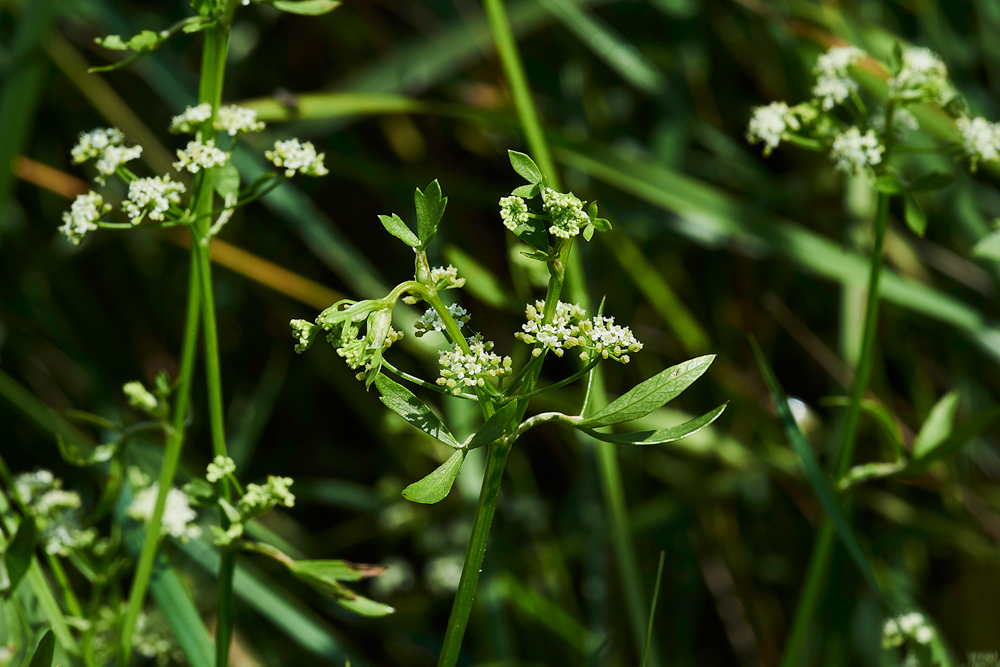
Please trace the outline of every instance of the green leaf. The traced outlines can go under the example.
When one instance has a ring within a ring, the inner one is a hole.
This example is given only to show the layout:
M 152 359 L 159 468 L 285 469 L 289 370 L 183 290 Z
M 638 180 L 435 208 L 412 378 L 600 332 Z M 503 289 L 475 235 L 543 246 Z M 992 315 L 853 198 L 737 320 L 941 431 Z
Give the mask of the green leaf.
M 723 404 L 706 414 L 679 425 L 654 431 L 644 431 L 621 434 L 612 434 L 602 433 L 588 429 L 583 429 L 589 436 L 609 443 L 635 445 L 656 445 L 672 442 L 696 433 L 716 420 L 723 412 L 728 404 Z
M 540 184 L 543 180 L 543 175 L 541 171 L 534 161 L 526 154 L 511 150 L 509 150 L 508 155 L 512 166 L 517 173 L 530 183 L 535 184 Z
M 29 663 L 27 663 L 27 667 L 52 667 L 54 657 L 55 643 L 55 638 L 52 629 L 49 629 L 43 636 L 38 645 Z
M 602 232 L 609 232 L 612 228 L 610 221 L 604 218 L 594 218 L 592 222 L 597 230 L 597 231 Z
M 891 174 L 885 174 L 874 179 L 872 186 L 875 191 L 885 194 L 894 195 L 902 194 L 905 190 L 897 177 Z
M 755 340 L 751 336 L 750 341 L 755 356 L 787 436 L 802 465 L 804 472 L 848 552 L 874 591 L 881 595 L 877 582 L 856 538 L 835 498 L 827 479 L 812 449 L 800 431 L 790 409 L 786 398 L 778 382 Z
M 715 359 L 715 355 L 706 355 L 689 360 L 665 370 L 653 377 L 641 383 L 634 388 L 579 424 L 585 427 L 597 427 L 620 423 L 640 418 L 659 408 L 679 395 L 705 372 Z
M 590 242 L 592 239 L 595 232 L 595 226 L 592 224 L 587 224 L 584 229 L 582 233 L 583 237 L 584 237 L 585 241 Z
M 549 249 L 549 241 L 546 229 L 544 223 L 540 220 L 533 218 L 529 218 L 528 222 L 517 226 L 514 231 L 515 235 L 522 240 L 533 247 L 544 252 Z
M 193 20 L 191 20 L 183 25 L 182 31 L 187 34 L 192 34 L 204 30 L 217 24 L 217 20 L 210 17 L 192 17 Z
M 341 4 L 340 0 L 262 0 L 265 2 L 285 12 L 303 15 L 320 15 L 330 12 Z
M 450 491 L 454 481 L 458 474 L 466 454 L 466 450 L 459 450 L 452 454 L 449 459 L 427 476 L 405 488 L 402 493 L 403 497 L 413 502 L 424 504 L 434 504 L 444 499 Z
M 531 183 L 531 184 L 519 186 L 512 191 L 512 195 L 521 197 L 527 199 L 531 199 L 540 194 L 540 187 L 538 183 Z
M 98 463 L 102 463 L 112 459 L 117 450 L 120 443 L 110 443 L 94 447 L 89 454 L 84 453 L 79 447 L 66 441 L 61 434 L 56 434 L 56 438 L 57 446 L 62 457 L 68 464 L 78 467 L 83 467 Z
M 161 41 L 161 37 L 159 33 L 149 30 L 144 30 L 131 38 L 128 43 L 129 48 L 136 52 L 148 52 L 153 50 L 158 47 Z
M 362 564 L 341 560 L 306 560 L 302 561 L 295 561 L 295 571 L 301 578 L 306 576 L 321 581 L 357 581 L 367 578 L 378 576 L 384 573 L 386 568 L 378 565 Z
M 971 250 L 973 256 L 996 260 L 1000 260 L 1000 231 L 996 231 L 984 236 Z
M 393 613 L 395 609 L 391 606 L 380 603 L 359 595 L 347 587 L 339 584 L 330 587 L 328 593 L 337 604 L 361 616 L 372 618 L 383 617 Z
M 379 218 L 385 228 L 388 232 L 402 241 L 407 245 L 415 248 L 421 245 L 420 239 L 413 233 L 402 219 L 396 214 L 392 214 L 392 216 L 378 215 Z
M 517 401 L 513 400 L 500 408 L 488 419 L 472 438 L 468 445 L 468 449 L 474 449 L 493 442 L 502 437 L 508 428 L 517 411 Z
M 954 175 L 946 172 L 931 172 L 913 180 L 909 187 L 909 191 L 925 191 L 938 189 L 946 187 L 955 181 Z
M 9 584 L 9 592 L 13 593 L 30 567 L 37 541 L 38 533 L 36 525 L 32 517 L 26 516 L 21 519 L 17 532 L 11 541 L 4 556 Z
M 934 461 L 940 460 L 957 454 L 967 442 L 989 426 L 1000 417 L 1000 407 L 994 407 L 977 414 L 965 425 L 956 431 L 942 443 L 930 451 L 923 457 L 912 462 L 905 472 L 910 475 L 920 475 L 925 473 Z
M 121 36 L 117 35 L 109 35 L 103 38 L 99 37 L 94 40 L 96 44 L 106 49 L 113 50 L 127 50 L 130 48 L 128 43 L 123 40 Z
M 225 202 L 227 195 L 231 195 L 234 203 L 238 196 L 240 187 L 240 175 L 238 170 L 235 165 L 227 161 L 223 166 L 209 171 L 212 175 L 214 189 Z
M 918 236 L 923 237 L 926 230 L 927 222 L 926 215 L 922 207 L 912 195 L 908 195 L 904 198 L 905 216 L 907 226 Z
M 442 218 L 448 199 L 442 196 L 442 191 L 437 179 L 427 186 L 426 192 L 422 192 L 418 187 L 415 191 L 414 200 L 417 216 L 417 234 L 421 243 L 421 248 L 426 248 L 434 237 L 438 226 Z
M 931 410 L 923 424 L 913 443 L 913 454 L 915 459 L 919 460 L 929 455 L 946 441 L 952 433 L 955 413 L 958 404 L 959 394 L 953 391 L 943 396 Z
M 462 446 L 435 414 L 418 398 L 406 388 L 383 374 L 378 374 L 374 381 L 381 395 L 380 400 L 388 407 L 410 423 L 429 435 L 451 447 L 458 449 Z

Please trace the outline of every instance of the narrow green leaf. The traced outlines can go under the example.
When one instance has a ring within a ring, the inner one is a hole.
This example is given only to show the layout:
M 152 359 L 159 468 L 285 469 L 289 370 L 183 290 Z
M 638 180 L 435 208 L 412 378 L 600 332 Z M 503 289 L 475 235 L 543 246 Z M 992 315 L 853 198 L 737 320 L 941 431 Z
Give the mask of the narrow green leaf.
M 544 224 L 541 220 L 530 218 L 527 223 L 518 225 L 514 230 L 514 234 L 524 242 L 539 250 L 544 252 L 549 249 L 549 241 L 547 232 Z
M 946 172 L 931 172 L 913 180 L 909 188 L 910 191 L 923 191 L 934 190 L 946 187 L 955 181 L 954 175 Z
M 521 197 L 527 199 L 531 199 L 540 194 L 540 187 L 538 183 L 531 183 L 531 184 L 519 186 L 512 191 L 512 195 Z
M 53 662 L 55 646 L 55 638 L 52 629 L 49 629 L 43 636 L 38 645 L 27 667 L 51 667 Z
M 129 39 L 128 46 L 130 49 L 137 52 L 152 51 L 158 46 L 161 39 L 160 35 L 156 32 L 149 30 L 143 30 L 138 34 Z
M 301 560 L 295 562 L 295 570 L 299 575 L 306 576 L 323 581 L 357 581 L 367 578 L 378 576 L 384 573 L 386 568 L 378 565 L 362 564 L 341 560 Z
M 1000 260 L 1000 231 L 994 231 L 982 238 L 972 249 L 972 255 L 979 257 L 997 260 Z
M 728 404 L 723 404 L 706 414 L 679 425 L 654 431 L 644 431 L 621 434 L 610 434 L 602 433 L 588 429 L 582 429 L 590 436 L 597 439 L 616 444 L 641 445 L 656 445 L 672 442 L 696 433 L 713 422 L 723 413 Z
M 459 450 L 452 454 L 450 458 L 426 477 L 406 487 L 402 493 L 403 497 L 410 501 L 425 504 L 434 504 L 444 499 L 449 493 L 454 481 L 458 474 L 466 454 L 466 450 Z
M 904 472 L 909 475 L 921 475 L 925 473 L 934 461 L 940 460 L 957 454 L 966 443 L 990 425 L 1000 417 L 1000 407 L 995 407 L 977 414 L 965 425 L 956 431 L 947 440 L 931 450 L 923 457 L 912 462 Z
M 902 456 L 905 451 L 902 430 L 898 420 L 892 411 L 885 405 L 875 400 L 863 399 L 861 405 L 862 410 L 870 414 L 883 429 L 888 436 L 891 444 L 898 455 Z M 844 396 L 822 398 L 820 402 L 821 405 L 844 407 L 848 406 L 850 399 Z
M 426 191 L 422 192 L 418 187 L 415 191 L 414 200 L 417 216 L 417 235 L 421 243 L 421 247 L 425 248 L 435 236 L 439 224 L 443 216 L 448 199 L 442 196 L 442 191 L 439 182 L 435 180 L 427 186 Z
M 500 408 L 490 417 L 476 433 L 468 445 L 468 449 L 474 449 L 493 442 L 502 437 L 509 426 L 517 411 L 517 407 L 518 401 L 511 401 Z
M 517 173 L 530 183 L 535 184 L 541 183 L 543 179 L 543 175 L 541 171 L 534 161 L 526 154 L 511 150 L 509 150 L 508 155 L 512 166 Z
M 799 430 L 782 389 L 755 340 L 751 337 L 750 342 L 765 382 L 771 394 L 788 439 L 799 458 L 806 476 L 813 488 L 848 552 L 874 591 L 882 595 L 873 573 L 847 520 L 836 501 L 832 490 L 812 449 Z
M 365 617 L 374 618 L 387 616 L 395 611 L 393 607 L 371 600 L 356 593 L 345 586 L 338 584 L 330 588 L 330 594 L 336 603 L 348 610 Z
M 920 203 L 911 195 L 907 195 L 904 199 L 904 209 L 907 226 L 916 234 L 922 238 L 925 234 L 927 223 L 927 217 Z
M 380 400 L 388 407 L 414 426 L 451 447 L 457 449 L 463 447 L 441 421 L 425 404 L 406 388 L 383 374 L 378 374 L 374 381 L 381 395 Z
M 29 516 L 24 516 L 21 521 L 16 533 L 10 543 L 4 556 L 9 582 L 9 591 L 13 593 L 23 577 L 29 569 L 37 542 L 38 532 L 34 519 Z
M 302 15 L 321 15 L 330 12 L 341 4 L 340 0 L 263 0 L 276 8 L 286 12 Z
M 402 241 L 407 245 L 411 247 L 419 247 L 421 244 L 420 239 L 413 233 L 402 219 L 395 213 L 390 216 L 382 215 L 378 216 L 383 225 L 388 232 Z
M 905 191 L 902 185 L 894 174 L 885 174 L 875 178 L 872 182 L 872 186 L 875 191 L 880 193 L 892 195 L 897 195 L 901 194 Z
M 948 393 L 940 399 L 931 410 L 915 439 L 913 445 L 913 454 L 915 459 L 921 459 L 929 455 L 938 447 L 945 443 L 948 438 L 952 433 L 955 413 L 958 404 L 959 394 L 953 391 Z
M 689 360 L 665 370 L 653 377 L 641 383 L 625 394 L 612 402 L 603 409 L 581 422 L 580 426 L 592 428 L 620 423 L 640 418 L 659 408 L 679 395 L 705 372 L 715 359 L 715 355 L 706 355 Z

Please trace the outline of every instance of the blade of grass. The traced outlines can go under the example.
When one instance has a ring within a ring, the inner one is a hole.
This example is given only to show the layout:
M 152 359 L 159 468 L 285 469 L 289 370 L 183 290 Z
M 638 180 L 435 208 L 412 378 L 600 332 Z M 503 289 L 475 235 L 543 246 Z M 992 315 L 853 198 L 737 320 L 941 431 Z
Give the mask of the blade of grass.
M 649 620 L 647 628 L 646 641 L 643 651 L 640 667 L 646 667 L 646 663 L 648 655 L 648 651 L 652 641 L 655 612 L 660 589 L 665 558 L 665 551 L 661 550 L 659 560 L 656 578 L 653 591 L 653 595 L 650 607 Z

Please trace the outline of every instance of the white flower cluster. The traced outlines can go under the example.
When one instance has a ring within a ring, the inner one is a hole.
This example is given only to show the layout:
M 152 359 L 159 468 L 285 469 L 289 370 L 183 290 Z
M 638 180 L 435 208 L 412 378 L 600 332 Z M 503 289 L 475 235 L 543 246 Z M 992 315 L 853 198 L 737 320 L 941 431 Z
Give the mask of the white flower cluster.
M 364 367 L 364 371 L 357 376 L 359 380 L 364 378 L 367 370 L 371 367 L 369 362 L 372 358 L 374 346 L 370 346 L 367 337 L 352 339 L 336 349 L 338 355 L 345 359 L 350 368 L 356 369 Z M 403 338 L 403 333 L 394 329 L 390 325 L 383 340 L 377 342 L 381 350 L 389 349 L 392 344 Z
M 190 506 L 188 497 L 181 489 L 171 488 L 168 492 L 161 522 L 161 535 L 170 535 L 184 542 L 199 538 L 202 532 L 200 527 L 193 523 L 197 519 L 197 514 Z M 159 490 L 158 482 L 149 487 L 139 491 L 127 509 L 127 514 L 132 518 L 139 521 L 148 522 L 152 519 Z
M 287 507 L 294 507 L 295 497 L 288 489 L 293 483 L 293 479 L 286 477 L 269 476 L 266 483 L 262 485 L 252 483 L 248 484 L 244 494 L 237 504 L 237 509 L 245 519 L 268 511 L 279 505 Z
M 492 341 L 484 341 L 479 334 L 467 340 L 471 352 L 467 354 L 457 345 L 453 343 L 448 350 L 439 351 L 439 363 L 442 368 L 436 383 L 451 389 L 457 394 L 461 392 L 462 387 L 484 386 L 487 378 L 501 377 L 512 372 L 512 361 L 510 357 L 502 357 L 492 352 L 494 345 Z
M 964 151 L 970 159 L 970 168 L 973 172 L 977 170 L 979 161 L 991 161 L 1000 158 L 1000 124 L 991 123 L 984 118 L 978 117 L 973 119 L 963 118 L 957 119 L 956 123 L 962 137 Z
M 812 92 L 815 97 L 821 100 L 822 108 L 828 111 L 844 101 L 858 88 L 857 82 L 850 78 L 848 70 L 866 55 L 862 50 L 852 46 L 834 47 L 819 57 L 815 71 L 817 80 Z
M 236 469 L 235 462 L 229 457 L 218 455 L 214 459 L 207 467 L 206 480 L 213 483 L 223 479 L 229 475 L 233 474 Z
M 315 333 L 317 326 L 309 321 L 301 319 L 295 319 L 290 321 L 293 335 L 298 341 L 294 348 L 297 353 L 303 353 L 311 344 L 311 340 Z
M 950 94 L 950 87 L 947 77 L 947 67 L 940 57 L 927 48 L 921 47 L 914 47 L 906 50 L 902 56 L 902 65 L 900 71 L 888 81 L 890 97 L 904 101 L 914 101 L 927 100 L 942 104 L 946 103 Z
M 109 147 L 122 145 L 125 140 L 124 134 L 118 128 L 98 128 L 89 132 L 80 134 L 77 145 L 71 151 L 71 156 L 74 164 L 80 164 L 90 159 L 97 158 Z
M 58 230 L 64 234 L 71 243 L 78 245 L 87 233 L 98 228 L 97 223 L 104 214 L 111 210 L 112 206 L 104 203 L 103 198 L 100 194 L 92 191 L 78 196 L 71 205 L 70 210 L 63 213 L 62 219 L 64 224 Z
M 95 180 L 103 185 L 106 181 L 107 177 L 114 175 L 119 167 L 129 161 L 137 159 L 141 156 L 142 151 L 142 147 L 137 145 L 132 147 L 122 146 L 110 146 L 105 149 L 95 164 L 98 174 Z
M 430 279 L 435 288 L 439 290 L 444 289 L 462 288 L 465 284 L 465 279 L 459 277 L 456 267 L 449 265 L 446 267 L 436 267 L 431 269 L 430 274 Z
M 39 469 L 32 473 L 23 473 L 16 476 L 13 481 L 13 492 L 21 503 L 25 505 L 34 518 L 39 529 L 45 551 L 50 554 L 66 556 L 73 550 L 91 545 L 97 537 L 96 530 L 92 528 L 81 530 L 78 514 L 82 503 L 78 492 L 62 490 L 62 481 L 47 470 Z
M 774 102 L 769 105 L 755 108 L 748 125 L 747 136 L 748 143 L 755 144 L 761 142 L 765 143 L 764 152 L 765 156 L 770 154 L 779 144 L 786 130 L 799 130 L 801 125 L 793 110 L 791 110 L 785 102 Z
M 169 174 L 163 176 L 140 178 L 132 181 L 129 185 L 128 200 L 123 204 L 123 208 L 133 224 L 139 224 L 147 213 L 151 220 L 162 221 L 171 204 L 180 204 L 180 195 L 186 191 L 183 183 L 172 181 Z
M 571 193 L 560 193 L 548 187 L 543 187 L 541 191 L 544 211 L 549 214 L 552 218 L 548 231 L 555 236 L 562 238 L 570 238 L 579 234 L 582 228 L 590 222 L 589 215 L 582 209 L 585 203 Z
M 543 324 L 543 314 L 544 302 L 538 301 L 533 305 L 529 304 L 526 309 L 527 322 L 522 327 L 522 332 L 515 333 L 515 337 L 528 344 L 542 344 L 531 352 L 535 356 L 539 356 L 544 348 L 550 349 L 558 356 L 562 356 L 565 350 L 576 347 L 582 348 L 579 356 L 583 360 L 589 360 L 594 353 L 605 359 L 610 358 L 627 364 L 630 359 L 627 353 L 640 351 L 643 346 L 635 337 L 629 328 L 614 324 L 614 317 L 595 316 L 588 319 L 585 311 L 578 305 L 558 302 L 551 324 Z
M 138 653 L 145 657 L 154 659 L 159 667 L 165 667 L 171 664 L 185 664 L 186 656 L 165 618 L 160 613 L 150 614 L 142 613 L 138 617 L 132 638 L 132 644 Z
M 142 409 L 147 412 L 153 412 L 157 409 L 158 401 L 156 397 L 146 389 L 146 388 L 139 380 L 126 383 L 123 387 L 123 392 L 128 397 L 130 406 Z
M 883 648 L 892 648 L 900 646 L 909 639 L 923 645 L 929 644 L 934 639 L 934 632 L 933 628 L 922 614 L 914 611 L 886 620 L 883 626 L 882 643 Z
M 445 331 L 446 327 L 443 319 L 434 308 L 428 308 L 424 313 L 414 324 L 415 336 L 420 337 L 426 334 L 434 331 L 441 332 Z M 458 304 L 450 304 L 446 307 L 460 329 L 469 321 L 470 317 L 468 311 Z
M 224 107 L 220 107 L 215 125 L 216 129 L 224 131 L 231 136 L 235 136 L 240 133 L 245 133 L 262 131 L 265 127 L 265 123 L 258 120 L 257 111 L 236 105 L 230 105 Z
M 869 130 L 862 134 L 858 127 L 851 127 L 845 132 L 834 138 L 832 146 L 831 155 L 837 169 L 846 173 L 858 174 L 863 172 L 866 167 L 871 167 L 880 163 L 885 149 L 879 142 L 874 130 Z
M 500 212 L 500 216 L 505 227 L 514 233 L 519 227 L 528 223 L 529 219 L 529 211 L 526 203 L 524 199 L 514 195 L 505 197 L 499 199 Z
M 183 113 L 172 118 L 170 128 L 170 132 L 175 133 L 182 133 L 193 134 L 197 132 L 200 125 L 204 123 L 210 119 L 212 114 L 212 105 L 208 103 L 203 103 L 193 107 L 189 105 Z
M 299 171 L 306 175 L 313 176 L 325 176 L 328 172 L 323 162 L 325 153 L 318 153 L 311 142 L 300 143 L 297 138 L 284 141 L 276 141 L 273 150 L 265 152 L 265 157 L 277 167 L 284 168 L 287 177 L 292 177 Z
M 180 171 L 186 169 L 191 173 L 196 173 L 202 169 L 207 169 L 223 165 L 229 158 L 229 153 L 217 148 L 215 140 L 208 140 L 204 142 L 198 141 L 190 141 L 184 150 L 177 150 L 178 161 L 173 164 L 174 168 Z

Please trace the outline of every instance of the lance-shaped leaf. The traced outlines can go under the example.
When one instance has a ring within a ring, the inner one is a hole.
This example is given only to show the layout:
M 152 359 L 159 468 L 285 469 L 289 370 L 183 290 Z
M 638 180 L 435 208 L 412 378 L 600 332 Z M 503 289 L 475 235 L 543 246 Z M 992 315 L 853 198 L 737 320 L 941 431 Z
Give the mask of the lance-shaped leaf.
M 290 13 L 302 15 L 320 15 L 330 12 L 341 4 L 340 0 L 262 0 L 278 9 Z
M 908 189 L 911 191 L 926 191 L 940 189 L 952 184 L 955 180 L 954 175 L 946 172 L 935 171 L 928 173 L 913 180 L 910 184 Z
M 940 460 L 957 454 L 966 443 L 994 422 L 1000 417 L 1000 407 L 994 407 L 974 415 L 968 422 L 940 444 L 927 450 L 923 456 L 911 462 L 904 472 L 907 475 L 920 475 L 925 473 L 934 461 Z
M 394 608 L 359 595 L 347 587 L 342 585 L 340 581 L 357 581 L 362 579 L 382 575 L 385 571 L 384 566 L 361 564 L 338 560 L 307 560 L 297 561 L 272 546 L 261 543 L 245 543 L 244 549 L 258 552 L 273 558 L 287 567 L 294 576 L 347 609 L 361 615 L 369 617 L 379 617 L 394 613 Z
M 43 636 L 38 645 L 30 661 L 27 665 L 29 667 L 52 667 L 54 657 L 55 639 L 53 631 L 50 628 Z
M 527 199 L 531 199 L 540 194 L 540 185 L 536 183 L 520 186 L 514 189 L 511 194 L 517 196 Z
M 922 206 L 914 196 L 907 194 L 904 199 L 904 213 L 907 226 L 918 236 L 923 237 L 925 233 L 927 225 L 927 218 Z
M 420 239 L 413 233 L 402 219 L 395 213 L 390 216 L 382 215 L 378 216 L 383 225 L 388 232 L 405 243 L 407 245 L 415 248 L 421 245 Z
M 913 445 L 913 454 L 915 459 L 920 459 L 926 457 L 935 449 L 944 443 L 952 433 L 955 413 L 959 396 L 957 392 L 950 392 L 939 400 L 931 410 L 915 439 Z
M 534 161 L 526 154 L 511 150 L 508 153 L 511 164 L 516 172 L 532 184 L 537 184 L 543 182 L 543 175 L 541 171 Z
M 982 238 L 972 249 L 972 253 L 974 256 L 997 260 L 1000 260 L 1000 231 L 995 231 Z
M 789 440 L 802 465 L 804 472 L 846 549 L 874 591 L 882 595 L 873 573 L 849 524 L 836 500 L 829 483 L 813 451 L 799 429 L 780 385 L 755 340 L 751 337 L 750 342 L 765 382 L 774 401 L 777 412 Z
M 654 445 L 672 442 L 696 433 L 713 422 L 723 413 L 728 404 L 723 404 L 706 414 L 679 425 L 654 431 L 644 431 L 620 434 L 612 434 L 602 433 L 588 429 L 582 429 L 591 437 L 615 444 L 644 445 Z
M 421 191 L 418 187 L 415 191 L 414 200 L 417 217 L 417 235 L 421 244 L 420 248 L 426 248 L 433 239 L 444 213 L 448 198 L 442 196 L 442 191 L 439 182 L 435 180 L 427 186 L 426 191 Z
M 653 377 L 643 382 L 596 413 L 582 421 L 579 426 L 591 428 L 625 422 L 640 418 L 657 409 L 680 394 L 704 373 L 714 360 L 716 355 L 707 355 L 689 360 L 665 370 Z
M 451 447 L 458 449 L 463 447 L 440 420 L 427 406 L 410 391 L 383 374 L 378 374 L 375 379 L 376 386 L 381 394 L 380 400 L 388 407 L 398 414 L 404 419 L 429 435 Z
M 21 521 L 15 535 L 9 544 L 4 557 L 7 574 L 7 591 L 13 593 L 29 568 L 32 560 L 38 537 L 37 528 L 32 517 L 24 516 Z
M 517 410 L 517 401 L 515 400 L 504 405 L 491 416 L 476 433 L 472 438 L 468 444 L 468 449 L 474 449 L 493 442 L 502 437 L 509 426 Z
M 453 453 L 449 459 L 431 473 L 422 479 L 406 487 L 402 493 L 403 497 L 413 502 L 424 504 L 433 504 L 441 501 L 448 495 L 464 461 L 466 450 L 460 450 Z

